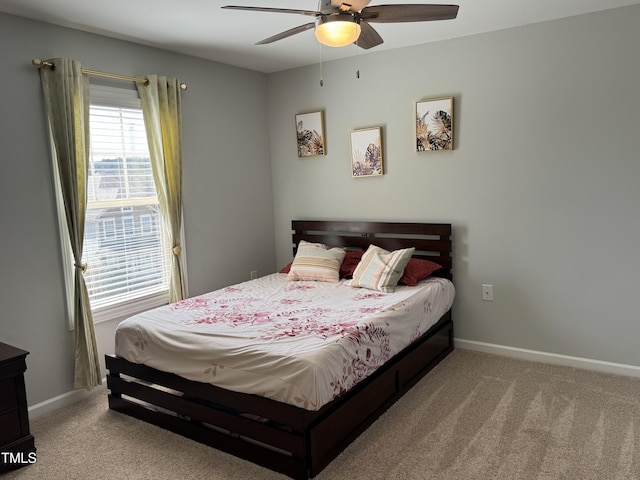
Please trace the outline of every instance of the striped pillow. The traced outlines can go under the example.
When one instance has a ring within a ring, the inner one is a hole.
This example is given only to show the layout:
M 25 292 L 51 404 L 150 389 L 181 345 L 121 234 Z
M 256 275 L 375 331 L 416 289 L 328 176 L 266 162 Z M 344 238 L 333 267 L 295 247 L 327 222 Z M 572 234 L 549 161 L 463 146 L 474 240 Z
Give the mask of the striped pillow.
M 318 243 L 312 243 L 301 240 L 299 244 L 295 257 L 287 276 L 287 281 L 309 280 L 335 283 L 339 283 L 339 270 L 345 256 L 345 250 L 338 248 L 334 248 L 328 249 L 325 245 Z
M 347 281 L 346 284 L 355 287 L 359 287 L 386 292 L 393 292 L 415 250 L 414 247 L 394 251 L 390 252 L 374 245 L 370 245 L 355 269 L 352 280 Z

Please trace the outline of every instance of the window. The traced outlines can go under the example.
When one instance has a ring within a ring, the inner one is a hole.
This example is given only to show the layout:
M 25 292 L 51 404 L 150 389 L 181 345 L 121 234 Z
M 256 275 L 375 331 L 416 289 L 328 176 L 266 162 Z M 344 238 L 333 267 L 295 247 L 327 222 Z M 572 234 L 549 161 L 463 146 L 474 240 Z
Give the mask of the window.
M 87 207 L 83 259 L 87 266 L 85 278 L 94 317 L 98 321 L 125 315 L 168 302 L 168 275 L 170 263 L 168 240 L 165 236 L 152 174 L 145 129 L 140 102 L 136 91 L 92 85 L 90 116 L 90 157 L 87 186 Z
M 123 235 L 129 237 L 133 236 L 134 234 L 134 217 L 123 217 L 122 219 Z
M 151 215 L 146 215 L 146 214 L 140 216 L 140 220 L 141 234 L 151 234 L 153 231 L 153 223 Z
M 116 239 L 115 219 L 111 218 L 105 218 L 100 220 L 102 227 L 102 237 L 104 241 Z M 95 232 L 95 227 L 92 221 L 85 226 L 86 229 L 85 236 L 86 239 L 89 234 L 90 239 L 92 232 Z

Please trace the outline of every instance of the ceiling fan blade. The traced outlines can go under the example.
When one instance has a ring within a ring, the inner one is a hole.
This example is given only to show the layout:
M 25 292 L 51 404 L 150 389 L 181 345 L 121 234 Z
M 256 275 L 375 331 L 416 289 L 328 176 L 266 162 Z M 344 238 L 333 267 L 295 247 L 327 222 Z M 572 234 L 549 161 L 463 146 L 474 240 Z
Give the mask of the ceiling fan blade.
M 315 22 L 305 24 L 285 31 L 256 43 L 258 45 L 269 44 L 274 42 L 294 35 L 305 31 L 311 29 L 315 27 Z
M 410 22 L 444 20 L 447 20 L 456 18 L 459 7 L 458 5 L 422 4 L 400 4 L 398 5 L 378 5 L 364 8 L 361 13 L 361 18 L 365 19 L 369 22 L 384 23 Z
M 223 6 L 220 8 L 225 9 L 239 10 L 252 11 L 269 12 L 278 13 L 286 13 L 299 14 L 317 17 L 321 13 L 316 11 L 303 10 L 287 9 L 275 8 L 261 7 L 239 6 L 235 6 L 229 5 L 227 6 Z
M 360 23 L 361 28 L 361 32 L 359 37 L 355 43 L 358 46 L 364 49 L 369 49 L 383 43 L 383 39 L 379 34 L 370 24 L 363 20 L 361 20 Z

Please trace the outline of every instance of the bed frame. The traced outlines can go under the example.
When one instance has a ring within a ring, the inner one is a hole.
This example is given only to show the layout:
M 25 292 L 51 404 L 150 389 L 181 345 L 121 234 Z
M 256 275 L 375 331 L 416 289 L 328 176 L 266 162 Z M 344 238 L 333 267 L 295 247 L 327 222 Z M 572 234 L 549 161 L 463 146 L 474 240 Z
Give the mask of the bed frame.
M 148 422 L 297 479 L 307 479 L 315 476 L 324 468 L 398 399 L 453 350 L 453 327 L 450 310 L 425 334 L 348 392 L 316 411 L 310 411 L 263 397 L 230 391 L 208 384 L 193 381 L 140 364 L 135 364 L 114 355 L 106 355 L 109 408 Z M 431 259 L 444 267 L 438 275 L 451 279 L 451 224 L 327 221 L 292 221 L 294 251 L 300 239 L 363 251 L 371 243 L 390 250 L 416 246 L 415 257 Z

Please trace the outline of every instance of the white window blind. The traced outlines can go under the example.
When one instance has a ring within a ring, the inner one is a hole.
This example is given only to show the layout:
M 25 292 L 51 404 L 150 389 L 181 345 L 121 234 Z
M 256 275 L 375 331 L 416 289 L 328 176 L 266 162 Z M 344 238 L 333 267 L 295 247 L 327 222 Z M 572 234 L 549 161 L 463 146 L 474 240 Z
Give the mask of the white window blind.
M 83 255 L 83 261 L 87 266 L 85 278 L 94 317 L 97 321 L 132 313 L 168 302 L 168 277 L 170 261 L 170 250 L 161 217 L 150 162 L 146 134 L 140 102 L 136 91 L 92 85 L 90 116 L 90 158 L 87 187 L 87 206 Z

